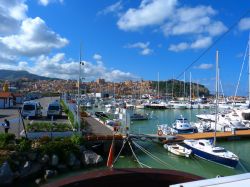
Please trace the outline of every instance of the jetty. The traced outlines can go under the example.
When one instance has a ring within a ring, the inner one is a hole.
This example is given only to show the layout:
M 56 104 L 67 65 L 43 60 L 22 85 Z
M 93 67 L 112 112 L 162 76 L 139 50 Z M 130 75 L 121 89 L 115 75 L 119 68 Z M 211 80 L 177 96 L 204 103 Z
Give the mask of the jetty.
M 180 142 L 187 139 L 210 139 L 214 138 L 214 132 L 205 132 L 203 133 L 182 134 L 179 134 L 175 136 L 170 136 L 170 138 L 165 138 L 162 141 L 162 143 L 169 143 Z M 216 139 L 220 140 L 223 139 L 229 139 L 229 140 L 245 138 L 250 138 L 250 130 L 240 130 L 236 131 L 232 131 L 220 132 L 216 132 Z M 163 139 L 164 138 L 158 137 L 161 139 Z
M 90 134 L 97 136 L 111 136 L 113 135 L 113 131 L 108 126 L 104 124 L 97 118 L 91 117 L 93 116 L 89 116 L 87 117 L 83 117 L 82 119 L 87 125 L 88 130 Z

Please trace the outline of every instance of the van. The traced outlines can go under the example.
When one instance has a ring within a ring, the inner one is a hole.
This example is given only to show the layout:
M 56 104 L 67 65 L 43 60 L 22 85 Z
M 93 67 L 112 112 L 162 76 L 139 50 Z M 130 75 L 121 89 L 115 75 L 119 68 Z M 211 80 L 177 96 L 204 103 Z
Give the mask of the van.
M 42 117 L 42 110 L 41 110 L 42 108 L 40 104 L 40 102 L 34 101 L 25 101 L 23 104 L 21 111 L 21 115 L 26 118 L 26 117 L 33 118 Z
M 53 102 L 48 105 L 47 116 L 49 118 L 51 118 L 51 116 L 56 117 L 61 117 L 62 115 L 62 110 L 59 102 L 57 100 Z

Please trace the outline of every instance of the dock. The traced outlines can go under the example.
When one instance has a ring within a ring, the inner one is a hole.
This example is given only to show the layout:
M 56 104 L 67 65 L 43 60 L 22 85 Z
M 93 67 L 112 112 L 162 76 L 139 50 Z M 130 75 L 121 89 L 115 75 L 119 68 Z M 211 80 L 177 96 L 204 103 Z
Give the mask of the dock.
M 168 143 L 182 142 L 183 140 L 192 139 L 209 139 L 214 138 L 214 132 L 203 132 L 205 133 L 200 133 L 184 134 L 180 134 L 173 136 L 174 135 L 164 136 L 158 136 L 157 134 L 153 135 L 154 134 L 149 134 L 148 137 L 154 137 L 159 139 L 163 141 L 160 141 L 165 144 Z M 250 138 L 250 130 L 239 130 L 237 131 L 232 131 L 220 132 L 216 132 L 216 139 L 220 140 L 223 139 L 235 139 L 246 138 Z
M 107 125 L 102 124 L 102 123 L 93 117 L 91 116 L 87 117 L 84 117 L 82 118 L 84 122 L 85 123 L 87 124 L 87 128 L 89 133 L 93 135 L 100 136 L 111 136 L 113 135 L 113 131 L 109 128 L 108 129 Z

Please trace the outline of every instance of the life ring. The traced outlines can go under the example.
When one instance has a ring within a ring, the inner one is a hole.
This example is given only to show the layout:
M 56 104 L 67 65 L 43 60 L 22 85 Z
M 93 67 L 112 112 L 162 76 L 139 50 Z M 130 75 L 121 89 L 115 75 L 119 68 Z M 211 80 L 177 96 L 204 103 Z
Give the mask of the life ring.
M 158 136 L 162 136 L 163 135 L 163 131 L 162 130 L 158 130 Z

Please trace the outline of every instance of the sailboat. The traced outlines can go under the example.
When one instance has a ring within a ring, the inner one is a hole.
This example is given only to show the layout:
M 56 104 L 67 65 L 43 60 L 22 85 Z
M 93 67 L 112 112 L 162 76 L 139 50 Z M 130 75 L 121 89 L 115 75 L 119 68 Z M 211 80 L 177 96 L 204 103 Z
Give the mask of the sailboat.
M 193 154 L 199 157 L 215 163 L 234 168 L 238 164 L 239 160 L 238 156 L 222 147 L 220 147 L 216 146 L 216 129 L 214 132 L 214 137 L 213 141 L 205 139 L 195 140 L 184 140 L 184 143 L 187 148 L 192 150 Z M 216 51 L 216 108 L 215 125 L 215 130 L 218 118 L 218 106 L 219 80 L 218 56 L 218 51 Z

